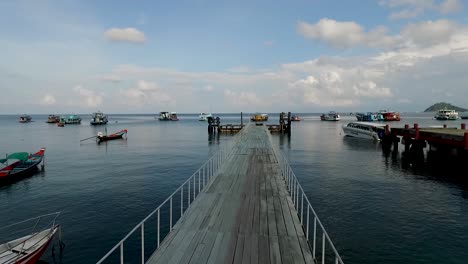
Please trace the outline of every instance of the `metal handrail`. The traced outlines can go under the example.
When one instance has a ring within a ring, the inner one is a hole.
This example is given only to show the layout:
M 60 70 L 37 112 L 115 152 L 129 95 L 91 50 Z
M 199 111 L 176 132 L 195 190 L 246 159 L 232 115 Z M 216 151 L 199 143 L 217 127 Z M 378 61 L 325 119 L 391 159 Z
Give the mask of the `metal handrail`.
M 157 216 L 157 243 L 156 250 L 160 248 L 161 243 L 172 231 L 174 226 L 182 217 L 201 192 L 203 192 L 214 179 L 221 167 L 231 154 L 233 149 L 236 144 L 242 137 L 242 132 L 239 132 L 228 143 L 208 160 L 197 170 L 179 187 L 155 209 L 138 224 L 133 229 L 99 260 L 96 264 L 101 264 L 113 253 L 119 248 L 120 254 L 120 263 L 124 264 L 124 244 L 127 239 L 139 229 L 141 229 L 141 263 L 145 264 L 145 222 L 150 218 L 156 214 Z M 169 202 L 169 232 L 163 237 L 161 237 L 161 208 Z M 175 196 L 180 196 L 180 217 L 174 222 L 173 209 L 173 200 L 179 198 Z M 187 197 L 183 196 L 187 193 Z
M 321 259 L 321 263 L 325 264 L 326 242 L 328 242 L 328 246 L 331 248 L 335 258 L 335 264 L 344 264 L 344 263 L 334 245 L 312 206 L 296 176 L 283 152 L 273 148 L 279 158 L 278 162 L 279 162 L 284 180 L 293 202 L 293 204 L 299 217 L 302 226 L 309 244 L 312 243 L 311 247 L 312 249 L 312 255 L 315 263 L 319 263 L 316 257 L 317 243 L 316 239 L 317 237 L 317 223 L 320 228 L 322 233 Z M 309 235 L 310 227 L 310 212 L 312 212 L 314 218 L 313 223 L 313 234 L 312 239 Z M 303 217 L 305 213 L 306 217 Z

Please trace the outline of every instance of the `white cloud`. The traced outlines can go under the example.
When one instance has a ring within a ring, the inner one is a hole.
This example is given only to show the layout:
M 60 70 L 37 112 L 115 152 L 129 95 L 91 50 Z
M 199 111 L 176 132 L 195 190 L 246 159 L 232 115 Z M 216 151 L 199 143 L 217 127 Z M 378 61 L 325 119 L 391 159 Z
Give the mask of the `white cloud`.
M 444 14 L 461 11 L 460 10 L 463 8 L 462 3 L 458 0 L 445 0 L 440 6 L 440 12 Z
M 388 7 L 392 11 L 389 16 L 390 19 L 407 19 L 414 18 L 425 13 L 429 11 L 434 11 L 442 14 L 446 14 L 460 11 L 463 7 L 462 3 L 458 0 L 447 0 L 435 2 L 434 0 L 382 0 L 378 3 L 382 6 Z
M 391 90 L 388 88 L 382 87 L 378 87 L 376 83 L 372 81 L 366 81 L 354 85 L 353 88 L 354 92 L 356 96 L 371 97 L 381 97 L 388 98 L 393 96 Z
M 392 35 L 388 35 L 385 27 L 377 27 L 370 31 L 366 32 L 361 25 L 354 22 L 343 22 L 327 19 L 323 19 L 315 24 L 309 24 L 301 21 L 298 25 L 298 30 L 304 37 L 313 39 L 324 42 L 336 48 L 350 48 L 358 46 L 363 46 L 381 49 L 399 51 L 409 47 L 413 49 L 420 48 L 435 47 L 435 45 L 449 43 L 458 36 L 467 36 L 468 28 L 447 20 L 443 19 L 432 21 L 425 21 L 417 23 L 412 23 L 405 25 L 399 34 Z M 461 45 L 466 46 L 467 42 Z
M 324 106 L 338 110 L 349 110 L 391 108 L 413 109 L 424 102 L 432 102 L 434 96 L 430 89 L 436 87 L 444 87 L 444 92 L 439 94 L 445 98 L 450 95 L 461 100 L 468 97 L 466 86 L 468 78 L 462 71 L 468 67 L 468 30 L 464 27 L 446 20 L 436 20 L 405 25 L 400 33 L 390 37 L 398 41 L 387 50 L 368 55 L 352 57 L 324 56 L 300 62 L 286 63 L 276 68 L 263 70 L 230 69 L 223 72 L 187 72 L 164 68 L 141 67 L 133 65 L 118 65 L 110 74 L 125 80 L 134 79 L 157 81 L 161 86 L 157 86 L 163 96 L 177 94 L 177 101 L 165 98 L 178 108 L 187 105 L 189 111 L 193 111 L 194 106 L 206 104 L 207 99 L 213 104 L 213 109 L 217 108 L 226 111 L 258 111 L 262 109 L 270 111 L 280 111 L 279 107 L 304 111 L 323 111 Z M 216 91 L 223 91 L 223 97 L 219 99 L 219 93 L 194 93 L 189 96 L 181 96 L 184 92 L 182 86 L 195 91 L 209 91 L 216 87 Z M 150 98 L 141 87 L 125 98 Z M 361 39 L 370 40 L 369 32 L 362 31 Z M 170 93 L 161 87 L 171 87 Z M 151 105 L 147 99 L 139 99 Z M 412 102 L 411 98 L 419 98 Z
M 136 106 L 151 105 L 161 105 L 165 106 L 174 104 L 174 99 L 164 90 L 155 83 L 150 81 L 142 80 L 138 80 L 136 86 L 125 90 L 121 90 L 120 94 L 126 98 L 126 103 Z
M 227 71 L 234 73 L 246 73 L 250 71 L 251 71 L 250 67 L 246 66 L 238 66 L 236 67 L 231 68 Z
M 116 83 L 118 83 L 122 81 L 122 80 L 119 76 L 115 75 L 104 75 L 103 77 L 102 75 L 102 80 L 105 81 Z
M 113 28 L 109 29 L 104 32 L 104 36 L 109 40 L 112 41 L 123 42 L 140 43 L 144 43 L 146 40 L 145 34 L 142 32 L 134 28 Z
M 45 95 L 42 99 L 40 103 L 42 105 L 54 105 L 56 102 L 56 100 L 54 96 L 52 95 L 46 94 L 48 95 Z
M 420 47 L 424 47 L 428 46 L 442 43 L 450 41 L 451 37 L 461 28 L 456 24 L 447 20 L 439 20 L 435 21 L 429 21 L 406 25 L 401 34 L 402 34 L 405 40 L 409 40 L 414 44 Z
M 331 19 L 325 18 L 314 24 L 310 24 L 302 21 L 297 24 L 297 31 L 304 37 L 324 42 L 336 48 L 347 48 L 357 46 L 365 46 L 377 48 L 388 47 L 395 45 L 398 40 L 398 36 L 391 36 L 387 35 L 387 30 L 384 26 L 377 27 L 370 31 L 366 32 L 362 26 L 353 21 L 346 21 L 342 22 Z
M 80 84 L 74 88 L 74 91 L 79 95 L 82 100 L 82 103 L 86 106 L 90 108 L 94 108 L 99 106 L 101 105 L 103 100 L 103 96 L 102 95 L 98 95 L 95 91 L 83 88 Z
M 215 88 L 211 85 L 207 85 L 202 89 L 207 92 L 212 92 L 214 89 Z
M 224 90 L 224 96 L 225 102 L 236 106 L 245 107 L 247 106 L 252 107 L 259 106 L 263 105 L 263 103 L 256 93 L 251 91 L 244 91 L 236 92 L 229 89 Z
M 389 16 L 390 20 L 407 19 L 414 18 L 420 15 L 423 11 L 424 10 L 420 9 L 414 8 L 416 9 L 404 9 L 396 12 L 392 12 Z

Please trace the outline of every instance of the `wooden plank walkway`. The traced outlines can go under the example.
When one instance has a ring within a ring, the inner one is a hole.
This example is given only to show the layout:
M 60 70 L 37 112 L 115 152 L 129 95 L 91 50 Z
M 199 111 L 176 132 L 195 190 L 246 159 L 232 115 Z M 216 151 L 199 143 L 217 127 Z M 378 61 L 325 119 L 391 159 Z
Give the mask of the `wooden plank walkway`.
M 147 263 L 253 263 L 313 263 L 311 252 L 292 201 L 288 194 L 285 184 L 281 177 L 281 171 L 272 147 L 269 133 L 266 127 L 249 124 L 242 130 L 241 139 L 234 148 L 232 156 L 223 166 L 211 185 L 206 188 L 192 204 L 186 213 L 174 227 L 173 231 L 163 242 L 160 247 L 150 258 Z

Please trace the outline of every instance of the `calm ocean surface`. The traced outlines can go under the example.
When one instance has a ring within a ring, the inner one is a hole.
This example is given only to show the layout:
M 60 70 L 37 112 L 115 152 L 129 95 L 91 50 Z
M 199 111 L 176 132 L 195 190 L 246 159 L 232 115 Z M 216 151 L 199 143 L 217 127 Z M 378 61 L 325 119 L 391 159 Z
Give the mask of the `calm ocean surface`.
M 128 139 L 112 141 L 97 145 L 93 139 L 80 144 L 80 140 L 95 135 L 104 128 L 89 126 L 90 116 L 82 115 L 82 125 L 68 125 L 63 128 L 45 123 L 47 116 L 33 116 L 34 123 L 22 124 L 17 121 L 17 116 L 0 116 L 0 158 L 7 153 L 22 151 L 35 152 L 41 147 L 47 147 L 45 170 L 32 177 L 0 188 L 0 227 L 46 213 L 61 211 L 59 222 L 62 226 L 65 247 L 61 261 L 53 258 L 50 248 L 41 259 L 47 263 L 95 263 L 127 233 L 170 194 L 226 142 L 233 136 L 209 137 L 206 123 L 197 121 L 197 115 L 180 115 L 180 122 L 158 122 L 153 115 L 111 115 L 107 129 L 109 133 L 128 128 Z M 405 165 L 402 161 L 402 147 L 396 156 L 383 154 L 380 144 L 343 136 L 341 126 L 349 121 L 354 121 L 354 117 L 345 117 L 339 122 L 321 122 L 317 115 L 304 114 L 302 122 L 294 123 L 291 137 L 273 135 L 274 144 L 279 144 L 289 158 L 291 165 L 342 257 L 346 263 L 468 263 L 468 167 L 450 158 L 432 160 L 420 166 Z M 427 114 L 405 114 L 400 122 L 389 123 L 393 126 L 417 123 L 421 126 L 444 124 Z M 221 123 L 240 123 L 239 115 L 221 115 Z M 277 123 L 277 114 L 271 114 L 269 123 Z M 448 126 L 458 126 L 462 121 L 447 121 Z

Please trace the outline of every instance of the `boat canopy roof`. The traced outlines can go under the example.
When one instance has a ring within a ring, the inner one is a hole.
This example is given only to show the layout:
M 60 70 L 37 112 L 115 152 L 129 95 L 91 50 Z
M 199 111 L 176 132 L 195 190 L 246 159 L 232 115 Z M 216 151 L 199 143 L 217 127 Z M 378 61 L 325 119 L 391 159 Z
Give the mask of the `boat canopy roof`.
M 28 160 L 29 154 L 30 153 L 24 152 L 16 152 L 18 153 L 14 153 L 7 155 L 6 159 L 0 159 L 0 162 L 3 163 L 7 161 L 9 159 L 15 159 L 19 160 L 24 161 Z

